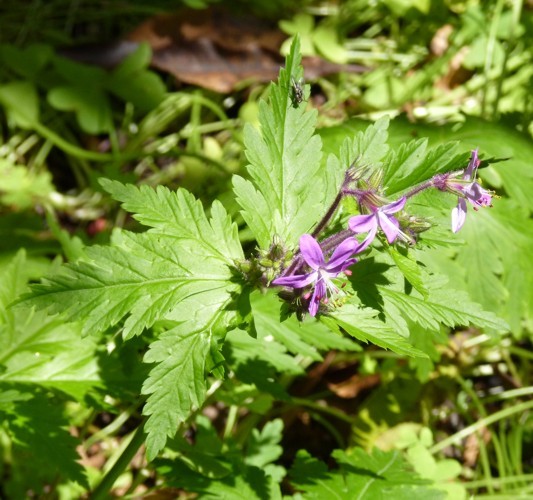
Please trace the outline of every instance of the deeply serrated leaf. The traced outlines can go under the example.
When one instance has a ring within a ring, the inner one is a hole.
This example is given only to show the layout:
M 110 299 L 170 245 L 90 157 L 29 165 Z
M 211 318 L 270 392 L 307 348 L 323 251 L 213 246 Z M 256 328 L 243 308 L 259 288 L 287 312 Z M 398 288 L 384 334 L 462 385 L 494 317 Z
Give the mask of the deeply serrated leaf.
M 477 326 L 490 328 L 500 331 L 508 331 L 508 325 L 493 313 L 483 310 L 480 305 L 471 301 L 466 293 L 443 287 L 442 284 L 431 291 L 427 300 L 409 295 L 384 287 L 378 287 L 386 303 L 389 301 L 397 307 L 405 317 L 417 323 L 424 328 L 437 330 L 441 323 L 448 326 L 467 325 L 471 324 Z
M 387 193 L 390 195 L 405 190 L 431 178 L 438 173 L 454 171 L 460 170 L 466 167 L 470 154 L 469 152 L 457 153 L 459 142 L 452 142 L 441 144 L 427 152 L 425 150 L 427 139 L 410 143 L 413 149 L 410 151 L 406 150 L 402 152 L 402 148 L 393 157 L 387 171 Z M 425 151 L 423 157 L 418 156 Z
M 320 171 L 321 140 L 314 132 L 317 110 L 305 111 L 305 105 L 293 102 L 292 79 L 298 80 L 301 75 L 299 42 L 297 37 L 287 58 L 285 68 L 280 70 L 279 83 L 271 85 L 269 105 L 261 101 L 259 114 L 261 129 L 257 130 L 251 125 L 245 126 L 244 137 L 247 157 L 250 163 L 247 168 L 251 181 L 236 176 L 233 183 L 238 202 L 243 209 L 242 214 L 262 249 L 268 248 L 275 234 L 289 246 L 294 246 L 302 234 L 310 231 L 312 227 L 320 218 L 322 212 L 334 197 L 342 179 L 342 170 L 331 169 Z
M 14 412 L 9 414 L 3 419 L 8 425 L 9 433 L 13 440 L 13 448 L 10 459 L 11 465 L 28 476 L 23 486 L 24 491 L 19 491 L 17 498 L 26 498 L 28 487 L 40 496 L 44 496 L 46 488 L 51 482 L 62 483 L 69 481 L 75 481 L 88 488 L 88 484 L 84 469 L 79 462 L 80 457 L 75 449 L 79 442 L 67 429 L 68 422 L 63 414 L 63 406 L 58 401 L 42 394 L 38 395 L 30 400 L 17 402 Z
M 331 328 L 341 328 L 354 337 L 365 343 L 370 342 L 383 348 L 391 350 L 401 355 L 421 357 L 427 357 L 427 355 L 413 346 L 403 337 L 390 328 L 387 324 L 377 318 L 378 312 L 369 308 L 362 309 L 350 304 L 346 304 L 340 309 L 332 313 L 330 317 L 322 320 Z
M 360 350 L 359 346 L 351 340 L 333 332 L 324 325 L 310 317 L 300 323 L 294 315 L 280 323 L 279 312 L 279 300 L 275 294 L 255 294 L 252 298 L 252 305 L 255 329 L 261 337 L 270 336 L 285 346 L 289 352 L 309 357 L 317 361 L 323 359 L 318 350 L 338 349 L 342 351 L 353 351 Z
M 213 204 L 211 220 L 207 219 L 199 202 L 183 189 L 174 194 L 164 188 L 155 192 L 133 188 L 138 196 L 136 208 L 141 212 L 146 211 L 149 219 L 168 220 L 168 225 L 161 223 L 148 233 L 115 232 L 112 247 L 87 247 L 85 258 L 63 267 L 59 273 L 44 280 L 42 284 L 33 286 L 33 295 L 27 299 L 29 303 L 58 312 L 65 312 L 68 319 L 84 318 L 83 333 L 101 332 L 127 317 L 124 326 L 124 336 L 128 338 L 139 334 L 159 319 L 171 318 L 182 301 L 189 305 L 188 313 L 194 317 L 204 306 L 204 302 L 214 309 L 228 307 L 240 289 L 238 284 L 232 283 L 233 273 L 230 267 L 234 260 L 243 257 L 236 230 L 220 204 Z M 114 183 L 115 191 L 133 194 L 132 188 L 121 189 Z M 174 219 L 165 219 L 166 209 L 175 213 Z
M 416 498 L 439 499 L 443 498 L 443 494 L 428 487 L 431 483 L 421 478 L 411 469 L 406 461 L 398 451 L 385 452 L 375 448 L 370 455 L 358 447 L 347 452 L 336 450 L 332 453 L 340 468 L 336 470 L 329 470 L 324 463 L 312 457 L 306 451 L 299 451 L 294 464 L 289 473 L 292 484 L 299 490 L 305 491 L 305 498 L 313 499 L 334 498 L 340 499 L 381 500 L 387 496 L 400 499 Z
M 410 258 L 410 255 L 404 255 L 397 250 L 396 248 L 391 246 L 387 250 L 406 279 L 422 296 L 426 298 L 428 294 L 428 291 L 423 281 L 421 270 L 417 262 Z
M 264 467 L 268 464 L 278 459 L 283 454 L 283 449 L 280 444 L 282 437 L 283 425 L 283 421 L 278 418 L 266 423 L 262 430 L 253 429 L 247 449 L 245 460 L 245 464 L 260 467 Z
M 10 311 L 7 306 L 26 282 L 24 253 L 20 252 L 0 274 L 0 367 L 0 388 L 5 391 L 22 385 L 32 392 L 39 388 L 56 389 L 68 394 L 80 402 L 89 391 L 102 386 L 97 357 L 97 348 L 95 340 L 90 338 L 82 339 L 79 325 L 66 324 L 58 318 L 48 316 L 42 311 L 36 312 L 23 306 Z
M 150 461 L 164 448 L 167 438 L 175 436 L 179 423 L 184 421 L 195 408 L 199 408 L 205 398 L 206 387 L 204 370 L 210 344 L 210 339 L 205 327 L 198 328 L 191 322 L 186 322 L 176 327 L 163 333 L 157 341 L 151 344 L 150 349 L 143 360 L 148 363 L 158 363 L 151 371 L 143 386 L 142 393 L 149 395 L 143 413 L 149 417 L 145 427 L 147 434 L 147 456 Z

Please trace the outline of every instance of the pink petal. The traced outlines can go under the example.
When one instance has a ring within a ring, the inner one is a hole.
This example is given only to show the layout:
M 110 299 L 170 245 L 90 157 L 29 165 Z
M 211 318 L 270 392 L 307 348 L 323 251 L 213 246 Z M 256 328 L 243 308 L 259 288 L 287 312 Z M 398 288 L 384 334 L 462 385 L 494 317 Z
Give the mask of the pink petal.
M 316 316 L 319 308 L 319 304 L 322 298 L 325 296 L 327 292 L 324 280 L 320 279 L 316 284 L 312 296 L 310 300 L 308 309 L 311 316 Z
M 459 231 L 462 227 L 466 219 L 466 215 L 467 207 L 466 201 L 461 198 L 458 200 L 458 204 L 452 211 L 452 231 L 455 233 Z
M 358 254 L 365 250 L 372 242 L 376 235 L 378 226 L 376 223 L 376 226 L 371 230 L 363 241 L 359 244 L 354 253 Z
M 475 176 L 476 171 L 480 163 L 480 161 L 478 158 L 478 150 L 477 148 L 471 152 L 471 158 L 463 176 L 464 179 L 473 179 Z
M 393 203 L 383 206 L 379 211 L 385 214 L 392 214 L 397 212 L 401 210 L 405 205 L 406 201 L 406 197 L 405 196 L 394 202 Z
M 302 256 L 306 262 L 312 269 L 317 270 L 325 265 L 324 255 L 318 243 L 311 235 L 307 234 L 303 234 L 300 238 L 299 243 Z
M 328 263 L 324 268 L 329 271 L 340 266 L 348 259 L 354 254 L 356 249 L 359 245 L 358 241 L 355 238 L 351 237 L 345 240 L 339 244 L 331 256 Z
M 351 258 L 340 262 L 335 266 L 330 267 L 329 264 L 326 270 L 328 276 L 333 278 L 334 277 L 335 277 L 349 267 L 357 262 L 357 258 Z
M 359 215 L 351 217 L 348 222 L 350 230 L 356 233 L 362 233 L 371 231 L 375 228 L 377 228 L 377 220 L 375 214 L 371 214 L 367 215 Z
M 379 223 L 380 226 L 383 231 L 384 232 L 389 243 L 391 243 L 395 240 L 398 235 L 399 231 L 399 223 L 394 217 L 386 215 L 382 213 L 378 213 Z
M 282 286 L 288 286 L 294 288 L 303 288 L 309 284 L 317 280 L 318 274 L 316 271 L 311 273 L 302 275 L 296 275 L 281 277 L 277 278 L 272 281 L 272 284 Z

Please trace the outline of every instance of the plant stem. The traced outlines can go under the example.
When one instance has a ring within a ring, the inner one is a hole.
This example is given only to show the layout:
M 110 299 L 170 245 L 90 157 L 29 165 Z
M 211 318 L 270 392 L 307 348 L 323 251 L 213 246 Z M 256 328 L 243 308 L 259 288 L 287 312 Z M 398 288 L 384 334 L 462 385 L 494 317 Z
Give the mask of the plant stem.
M 91 500 L 104 500 L 109 498 L 111 489 L 118 478 L 124 471 L 144 442 L 145 438 L 143 421 L 139 426 L 131 435 L 129 443 L 127 445 L 111 468 L 106 473 L 102 478 L 99 484 L 94 488 L 92 493 L 90 496 Z
M 332 204 L 324 216 L 313 231 L 312 235 L 315 239 L 327 225 L 333 216 L 341 200 L 342 200 L 343 194 L 342 189 L 337 195 Z
M 301 398 L 292 398 L 291 402 L 292 404 L 310 408 L 316 411 L 328 414 L 338 419 L 353 425 L 353 418 L 349 417 L 343 412 L 338 410 L 331 407 L 325 406 L 316 402 Z
M 482 419 L 441 441 L 429 449 L 430 453 L 434 454 L 441 451 L 447 447 L 456 443 L 462 439 L 472 434 L 482 428 L 496 422 L 501 419 L 510 417 L 511 415 L 533 409 L 533 401 L 528 401 L 499 411 Z

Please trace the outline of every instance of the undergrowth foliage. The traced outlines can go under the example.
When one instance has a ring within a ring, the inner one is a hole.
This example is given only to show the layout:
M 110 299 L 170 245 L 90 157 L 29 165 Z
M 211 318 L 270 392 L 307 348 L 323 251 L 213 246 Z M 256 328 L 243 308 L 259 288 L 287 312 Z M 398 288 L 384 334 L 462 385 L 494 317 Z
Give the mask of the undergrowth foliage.
M 110 245 L 85 248 L 79 260 L 58 267 L 10 310 L 5 308 L 16 296 L 1 295 L 8 338 L 16 338 L 17 319 L 34 308 L 32 328 L 55 328 L 58 320 L 47 318 L 42 310 L 58 314 L 71 325 L 50 343 L 49 352 L 61 351 L 61 356 L 47 358 L 59 366 L 62 356 L 68 358 L 69 367 L 58 367 L 58 378 L 50 377 L 47 389 L 54 389 L 63 397 L 78 400 L 107 389 L 104 343 L 124 347 L 149 332 L 142 374 L 147 458 L 154 461 L 168 445 L 178 446 L 174 439 L 181 424 L 188 421 L 227 376 L 236 377 L 275 399 L 286 400 L 290 395 L 271 376 L 276 373 L 302 374 L 298 355 L 320 361 L 322 349 L 361 350 L 361 344 L 371 343 L 421 363 L 430 363 L 434 353 L 433 340 L 442 327 L 473 325 L 503 332 L 507 324 L 418 262 L 413 249 L 424 250 L 425 236 L 433 231 L 431 218 L 418 217 L 416 207 L 427 202 L 419 193 L 456 197 L 463 223 L 467 201 L 476 209 L 491 204 L 491 194 L 477 184 L 478 152 L 459 151 L 457 142 L 429 149 L 425 139 L 417 139 L 393 151 L 387 144 L 388 119 L 383 117 L 365 131 L 346 138 L 339 153 L 322 161 L 321 139 L 315 132 L 316 110 L 307 110 L 308 85 L 302 88 L 303 98 L 295 100 L 292 82 L 302 81 L 298 40 L 295 41 L 277 83 L 272 83 L 269 101 L 260 103 L 260 129 L 249 125 L 245 130 L 248 177 L 234 176 L 234 192 L 243 217 L 258 244 L 252 254 L 244 254 L 237 227 L 218 200 L 206 209 L 185 189 L 137 187 L 101 178 L 101 186 L 147 229 L 143 234 L 116 229 Z M 340 471 L 328 472 L 324 463 L 300 453 L 289 476 L 295 488 L 307 492 L 307 498 L 323 498 L 326 489 L 356 493 L 387 486 L 403 495 L 408 491 L 426 492 L 429 482 L 418 477 L 396 451 L 368 454 L 358 448 L 353 453 L 337 451 Z M 234 464 L 210 482 L 197 471 L 180 487 L 216 494 L 228 489 L 261 484 L 270 497 L 279 497 L 279 483 L 284 474 L 271 464 L 280 454 L 275 451 L 269 459 Z M 4 355 L 1 381 L 20 381 L 15 374 L 44 369 L 28 359 L 29 328 Z M 17 436 L 16 409 L 33 396 L 17 385 L 0 407 L 15 422 L 10 431 Z M 22 253 L 1 282 L 21 281 Z M 158 462 L 170 479 L 180 477 L 180 465 Z M 65 342 L 73 346 L 71 354 L 59 349 Z M 266 442 L 278 446 L 281 428 L 273 439 Z M 81 481 L 77 468 L 68 477 Z M 201 435 L 204 421 L 195 419 Z M 231 473 L 235 479 L 233 484 L 223 479 Z M 454 244 L 452 239 L 431 244 Z M 455 218 L 454 231 L 461 228 Z

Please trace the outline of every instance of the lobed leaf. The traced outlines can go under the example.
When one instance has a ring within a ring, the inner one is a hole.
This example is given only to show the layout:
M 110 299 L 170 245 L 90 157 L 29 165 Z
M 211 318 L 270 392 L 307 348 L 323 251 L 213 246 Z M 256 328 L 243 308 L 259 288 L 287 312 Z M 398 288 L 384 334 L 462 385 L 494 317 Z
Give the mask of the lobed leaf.
M 42 312 L 36 312 L 29 308 L 23 307 L 11 310 L 7 307 L 26 283 L 25 266 L 25 254 L 21 251 L 0 274 L 0 388 L 5 391 L 25 386 L 31 393 L 39 389 L 57 389 L 82 402 L 87 393 L 103 386 L 97 356 L 97 346 L 95 340 L 90 338 L 82 339 L 79 325 L 66 324 L 57 317 L 51 317 Z
M 325 170 L 320 169 L 321 149 L 321 139 L 314 133 L 317 115 L 316 110 L 306 111 L 304 104 L 293 102 L 292 79 L 298 80 L 303 74 L 300 66 L 299 41 L 296 37 L 286 61 L 286 67 L 280 70 L 279 83 L 270 85 L 270 104 L 260 102 L 260 131 L 249 125 L 244 130 L 246 154 L 250 163 L 247 168 L 251 181 L 235 176 L 233 181 L 234 189 L 244 218 L 262 250 L 268 248 L 275 234 L 289 246 L 295 246 L 301 234 L 309 232 L 336 194 L 342 180 L 342 175 L 347 166 L 337 165 Z
M 210 346 L 210 336 L 205 324 L 201 329 L 192 321 L 188 321 L 160 335 L 159 339 L 152 344 L 144 359 L 148 363 L 158 363 L 151 371 L 143 386 L 142 392 L 149 396 L 142 413 L 149 417 L 145 425 L 147 436 L 146 446 L 148 460 L 153 460 L 164 447 L 168 438 L 175 435 L 179 424 L 187 419 L 193 410 L 199 408 L 205 399 L 206 386 L 205 379 L 205 368 Z
M 410 344 L 408 340 L 394 331 L 390 326 L 377 318 L 379 312 L 369 308 L 359 308 L 352 304 L 345 304 L 342 308 L 331 314 L 329 318 L 323 318 L 322 321 L 335 331 L 341 329 L 345 331 L 350 335 L 361 341 L 366 343 L 370 342 L 385 349 L 389 349 L 401 355 L 427 358 L 427 355 Z
M 155 194 L 160 202 L 153 211 L 154 194 L 150 190 L 133 188 L 138 195 L 136 208 L 140 211 L 139 217 L 144 220 L 142 213 L 146 211 L 148 220 L 161 215 L 162 208 L 175 211 L 176 217 L 170 220 L 168 225 L 161 223 L 151 232 L 136 234 L 125 231 L 115 233 L 111 247 L 87 247 L 85 257 L 75 263 L 64 266 L 58 273 L 43 280 L 43 284 L 32 286 L 33 293 L 24 300 L 28 304 L 49 308 L 55 312 L 64 312 L 69 320 L 84 318 L 83 333 L 101 332 L 125 319 L 123 335 L 128 338 L 139 334 L 159 319 L 168 318 L 173 319 L 181 301 L 189 305 L 188 315 L 195 317 L 217 308 L 225 308 L 232 302 L 241 287 L 234 282 L 231 267 L 234 260 L 243 257 L 236 230 L 220 204 L 213 204 L 211 220 L 207 219 L 200 204 L 188 193 L 182 190 L 176 194 L 162 188 Z M 119 188 L 115 182 L 112 187 L 118 192 L 132 193 L 132 188 Z
M 431 482 L 420 478 L 412 469 L 403 457 L 398 451 L 382 451 L 375 448 L 370 454 L 359 448 L 355 448 L 346 452 L 339 450 L 334 450 L 333 455 L 339 466 L 339 470 L 328 470 L 326 464 L 310 456 L 306 451 L 300 450 L 289 473 L 292 485 L 305 493 L 305 498 L 314 499 L 330 498 L 347 499 L 376 499 L 380 500 L 388 496 L 397 499 L 421 498 L 428 499 L 442 499 L 445 494 L 431 488 Z

